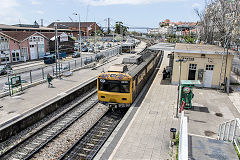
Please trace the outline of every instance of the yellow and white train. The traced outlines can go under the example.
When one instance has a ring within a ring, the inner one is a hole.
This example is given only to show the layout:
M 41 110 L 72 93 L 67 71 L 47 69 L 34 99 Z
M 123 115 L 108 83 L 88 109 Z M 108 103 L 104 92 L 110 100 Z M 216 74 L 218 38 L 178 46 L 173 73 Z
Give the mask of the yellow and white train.
M 101 103 L 107 104 L 111 107 L 129 107 L 134 101 L 152 74 L 158 63 L 161 55 L 162 54 L 150 51 L 146 51 L 141 55 L 137 55 L 126 58 L 123 59 L 123 63 L 114 65 L 109 68 L 108 72 L 102 73 L 98 75 L 97 86 L 98 94 L 98 98 Z

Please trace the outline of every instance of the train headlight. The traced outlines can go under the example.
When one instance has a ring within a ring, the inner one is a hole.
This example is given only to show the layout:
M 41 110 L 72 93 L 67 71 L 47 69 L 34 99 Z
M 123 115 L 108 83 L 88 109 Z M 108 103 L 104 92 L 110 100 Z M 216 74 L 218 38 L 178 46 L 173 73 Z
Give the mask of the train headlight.
M 100 79 L 101 84 L 102 83 L 105 83 L 107 81 L 104 79 Z
M 129 82 L 127 81 L 121 81 L 121 83 L 126 84 Z

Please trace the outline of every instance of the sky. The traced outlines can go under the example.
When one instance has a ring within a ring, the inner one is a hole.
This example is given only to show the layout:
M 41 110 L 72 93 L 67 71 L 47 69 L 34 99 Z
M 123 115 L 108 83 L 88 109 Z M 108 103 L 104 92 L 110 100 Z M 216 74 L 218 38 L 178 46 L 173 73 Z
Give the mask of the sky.
M 107 25 L 106 19 L 110 17 L 110 22 L 113 27 L 116 21 L 122 21 L 126 25 L 132 27 L 150 27 L 157 28 L 159 23 L 160 22 L 169 19 L 173 22 L 184 21 L 195 21 L 195 22 L 199 20 L 194 11 L 194 8 L 198 8 L 203 11 L 204 5 L 204 0 L 0 0 L 0 24 L 32 24 L 36 20 L 40 25 L 40 21 L 42 18 L 45 26 L 46 26 L 55 21 L 66 21 L 64 22 L 78 21 L 78 17 L 72 13 L 77 13 L 80 15 L 81 21 L 95 21 L 104 27 Z

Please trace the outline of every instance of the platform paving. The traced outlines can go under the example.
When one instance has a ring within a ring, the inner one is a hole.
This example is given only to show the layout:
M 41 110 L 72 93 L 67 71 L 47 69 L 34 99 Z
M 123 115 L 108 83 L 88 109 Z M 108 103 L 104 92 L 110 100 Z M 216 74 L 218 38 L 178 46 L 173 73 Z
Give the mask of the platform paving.
M 189 159 L 194 160 L 238 160 L 238 157 L 235 151 L 233 144 L 229 142 L 221 141 L 214 139 L 198 136 L 189 136 Z
M 143 100 L 141 104 L 130 108 L 127 114 L 123 120 L 116 129 L 111 136 L 108 141 L 103 147 L 95 158 L 104 160 L 107 159 L 120 160 L 126 159 L 130 160 L 143 159 L 165 159 L 171 159 L 171 151 L 169 147 L 170 141 L 169 132 L 171 127 L 177 128 L 179 124 L 178 119 L 174 118 L 176 106 L 177 90 L 177 86 L 170 85 L 166 85 L 162 83 L 162 71 L 164 67 L 168 64 L 168 60 L 167 56 L 168 52 L 165 52 L 162 64 L 152 84 Z

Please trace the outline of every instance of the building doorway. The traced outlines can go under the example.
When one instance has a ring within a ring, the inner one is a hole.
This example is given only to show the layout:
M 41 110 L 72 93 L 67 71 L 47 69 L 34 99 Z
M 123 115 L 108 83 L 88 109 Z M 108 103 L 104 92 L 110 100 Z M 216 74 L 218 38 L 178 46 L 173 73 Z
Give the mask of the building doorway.
M 196 76 L 196 74 L 197 64 L 189 64 L 189 69 L 188 80 L 195 80 Z
M 212 85 L 212 79 L 213 75 L 214 65 L 206 65 L 206 70 L 204 78 L 204 87 L 209 87 L 209 89 Z

